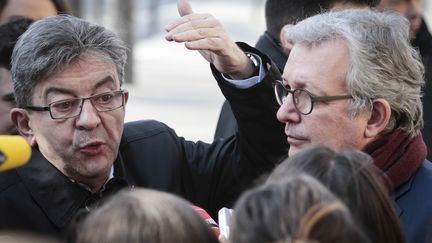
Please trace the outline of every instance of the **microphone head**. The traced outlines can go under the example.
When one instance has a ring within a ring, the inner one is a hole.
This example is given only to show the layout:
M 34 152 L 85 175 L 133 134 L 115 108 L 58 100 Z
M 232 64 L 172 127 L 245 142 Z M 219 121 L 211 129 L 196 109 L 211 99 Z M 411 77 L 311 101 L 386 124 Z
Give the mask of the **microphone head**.
M 31 156 L 31 148 L 29 144 L 23 137 L 16 135 L 17 136 L 5 135 L 0 135 L 0 172 L 12 169 L 23 165 L 28 162 Z

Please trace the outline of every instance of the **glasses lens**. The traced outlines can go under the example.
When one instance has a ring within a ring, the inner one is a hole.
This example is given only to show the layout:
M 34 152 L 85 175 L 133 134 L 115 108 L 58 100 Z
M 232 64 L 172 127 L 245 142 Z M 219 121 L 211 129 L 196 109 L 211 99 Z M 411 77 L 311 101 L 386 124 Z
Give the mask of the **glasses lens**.
M 274 86 L 276 99 L 278 103 L 278 104 L 282 106 L 288 94 L 288 93 L 287 89 L 286 89 L 281 81 L 276 81 Z
M 70 99 L 66 100 L 63 100 L 51 103 L 49 106 L 51 114 L 52 117 L 56 119 L 59 118 L 66 118 L 75 116 L 79 114 L 80 112 L 80 107 L 81 99 Z
M 122 106 L 123 106 L 123 91 L 116 91 L 112 92 L 109 92 L 101 94 L 98 95 L 91 98 L 91 101 L 98 111 L 108 111 L 116 109 Z
M 293 96 L 294 103 L 298 111 L 303 114 L 308 114 L 311 112 L 312 106 L 312 101 L 311 97 L 307 91 L 300 89 L 298 89 L 294 91 Z

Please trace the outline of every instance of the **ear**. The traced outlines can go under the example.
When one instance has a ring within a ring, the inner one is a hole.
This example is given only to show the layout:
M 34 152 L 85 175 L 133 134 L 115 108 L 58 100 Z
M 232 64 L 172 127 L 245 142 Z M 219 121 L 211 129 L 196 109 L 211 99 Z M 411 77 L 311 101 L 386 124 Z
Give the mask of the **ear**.
M 36 146 L 36 142 L 34 134 L 32 129 L 30 125 L 30 118 L 27 110 L 19 108 L 13 108 L 10 112 L 11 119 L 22 136 L 24 136 L 30 144 L 32 146 Z
M 282 48 L 287 56 L 290 52 L 293 46 L 292 43 L 289 42 L 286 37 L 286 33 L 288 29 L 294 26 L 293 24 L 287 24 L 281 29 L 279 38 L 281 43 Z
M 365 136 L 369 138 L 373 138 L 375 137 L 381 132 L 385 129 L 389 122 L 391 115 L 391 108 L 389 102 L 384 99 L 375 99 L 372 103 L 372 109 L 368 122 L 365 132 Z
M 128 101 L 129 94 L 128 90 L 125 89 L 124 92 L 124 105 L 126 105 Z

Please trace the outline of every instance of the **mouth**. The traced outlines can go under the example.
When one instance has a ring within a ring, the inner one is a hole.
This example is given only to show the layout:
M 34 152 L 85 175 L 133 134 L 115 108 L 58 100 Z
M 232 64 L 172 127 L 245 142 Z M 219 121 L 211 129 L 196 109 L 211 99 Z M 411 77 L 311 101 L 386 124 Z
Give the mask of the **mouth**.
M 105 144 L 99 141 L 95 141 L 93 142 L 87 143 L 79 147 L 79 150 L 80 152 L 90 156 L 94 156 L 100 154 L 103 150 L 103 145 Z
M 308 140 L 307 138 L 295 135 L 291 135 L 287 134 L 287 140 L 291 147 L 292 146 L 300 146 L 308 142 Z

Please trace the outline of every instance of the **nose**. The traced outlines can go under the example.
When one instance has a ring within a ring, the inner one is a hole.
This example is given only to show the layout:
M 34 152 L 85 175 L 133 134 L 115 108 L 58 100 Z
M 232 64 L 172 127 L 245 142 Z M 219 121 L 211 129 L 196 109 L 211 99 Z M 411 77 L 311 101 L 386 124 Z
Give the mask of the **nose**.
M 296 123 L 300 122 L 301 117 L 300 113 L 296 110 L 294 103 L 293 104 L 292 94 L 289 94 L 286 98 L 285 102 L 282 104 L 277 112 L 277 118 L 280 122 L 285 123 Z
M 87 130 L 91 130 L 97 127 L 101 122 L 100 116 L 98 112 L 95 108 L 91 103 L 90 100 L 85 100 L 83 104 L 82 110 L 79 116 L 77 117 L 76 121 L 76 125 L 78 129 Z

